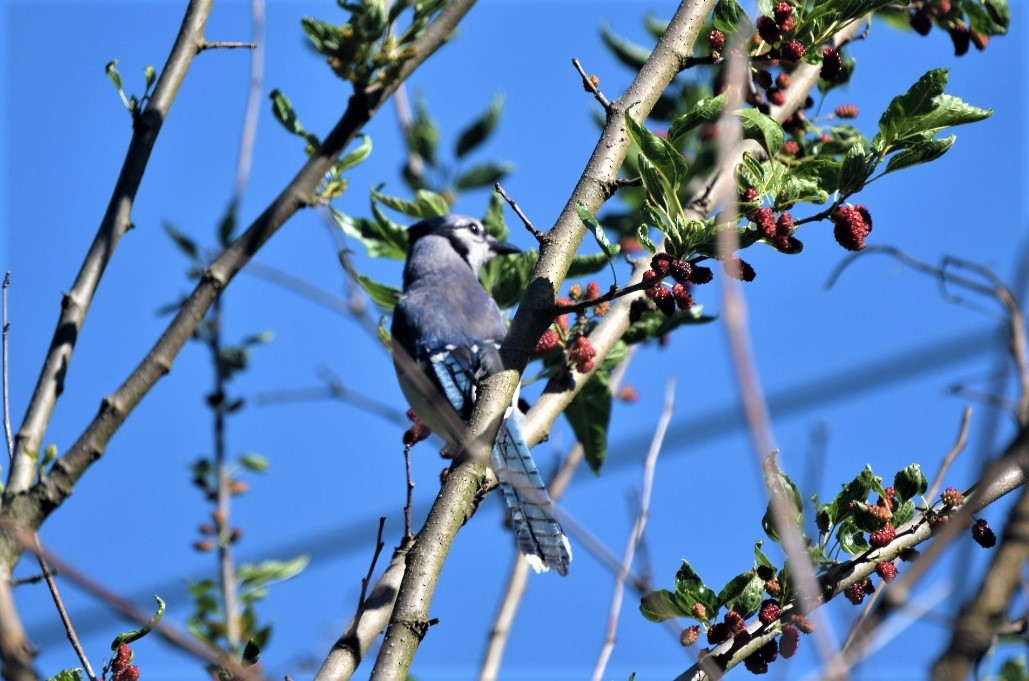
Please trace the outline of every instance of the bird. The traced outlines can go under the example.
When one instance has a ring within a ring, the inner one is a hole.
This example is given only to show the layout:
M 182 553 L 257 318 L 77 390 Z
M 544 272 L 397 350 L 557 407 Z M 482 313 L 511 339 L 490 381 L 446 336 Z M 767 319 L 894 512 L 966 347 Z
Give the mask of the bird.
M 478 279 L 481 268 L 495 256 L 521 252 L 516 246 L 492 237 L 478 219 L 455 214 L 425 219 L 408 228 L 408 252 L 403 274 L 403 290 L 394 309 L 391 327 L 395 366 L 401 389 L 416 416 L 431 430 L 456 446 L 460 444 L 474 405 L 477 387 L 484 378 L 503 370 L 498 349 L 508 330 L 497 304 Z M 497 476 L 502 496 L 508 507 L 520 550 L 536 573 L 553 568 L 559 575 L 566 575 L 571 561 L 571 547 L 554 513 L 553 505 L 523 436 L 525 417 L 519 409 L 517 393 L 507 410 L 490 454 L 490 465 Z M 444 398 L 453 410 L 441 405 Z M 453 411 L 462 420 L 455 423 Z

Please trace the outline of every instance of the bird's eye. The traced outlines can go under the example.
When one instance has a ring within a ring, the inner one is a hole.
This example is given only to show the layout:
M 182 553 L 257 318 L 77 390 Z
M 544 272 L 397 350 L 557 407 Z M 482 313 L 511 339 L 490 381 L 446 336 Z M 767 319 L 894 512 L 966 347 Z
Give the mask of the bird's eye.
M 482 232 L 482 227 L 477 222 L 471 222 L 468 226 L 468 230 L 474 235 L 478 235 Z

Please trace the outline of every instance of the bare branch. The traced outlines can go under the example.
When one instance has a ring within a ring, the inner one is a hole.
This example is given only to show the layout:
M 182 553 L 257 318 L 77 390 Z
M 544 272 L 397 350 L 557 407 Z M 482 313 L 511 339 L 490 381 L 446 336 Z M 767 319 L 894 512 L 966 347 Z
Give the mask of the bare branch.
M 625 581 L 631 569 L 637 547 L 642 539 L 648 518 L 656 464 L 674 409 L 675 379 L 669 379 L 666 391 L 665 404 L 650 447 L 644 463 L 644 473 L 639 512 L 630 536 L 621 567 L 617 575 L 609 616 L 608 629 L 606 639 L 593 674 L 593 681 L 601 681 L 616 642 L 617 626 L 623 598 Z
M 12 433 L 12 426 L 10 416 L 9 393 L 9 334 L 10 324 L 8 320 L 8 292 L 10 285 L 10 272 L 6 272 L 2 285 L 2 302 L 0 306 L 2 310 L 2 356 L 2 373 L 3 427 L 9 460 L 13 460 L 14 454 L 14 445 Z
M 243 48 L 256 50 L 258 46 L 257 42 L 235 41 L 215 41 L 211 42 L 204 40 L 198 46 L 197 50 L 198 52 L 210 49 L 232 49 Z
M 607 113 L 610 113 L 612 109 L 611 103 L 604 94 L 600 91 L 599 86 L 600 79 L 595 75 L 588 75 L 577 58 L 573 58 L 572 63 L 580 75 L 582 79 L 583 86 L 586 91 L 592 93 Z
M 544 235 L 541 231 L 537 229 L 503 187 L 499 181 L 495 185 L 495 189 L 510 206 L 522 221 L 526 229 L 535 237 L 537 241 L 542 242 Z
M 40 566 L 43 571 L 43 576 L 49 589 L 68 639 L 81 663 L 88 678 L 92 681 L 96 681 L 97 677 L 91 665 L 74 627 L 61 596 L 52 572 L 42 553 L 37 534 L 35 550 Z
M 934 479 L 925 496 L 930 502 L 937 497 L 947 473 L 959 454 L 963 452 L 967 444 L 972 414 L 972 407 L 967 405 L 964 411 L 956 440 L 950 451 L 946 454 Z

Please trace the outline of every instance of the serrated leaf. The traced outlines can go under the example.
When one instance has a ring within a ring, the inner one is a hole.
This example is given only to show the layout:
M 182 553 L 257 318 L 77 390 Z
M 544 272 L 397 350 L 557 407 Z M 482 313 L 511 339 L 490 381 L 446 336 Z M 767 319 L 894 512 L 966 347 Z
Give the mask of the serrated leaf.
M 690 131 L 703 124 L 716 122 L 724 112 L 727 101 L 728 92 L 719 95 L 700 99 L 684 114 L 674 120 L 668 130 L 668 138 L 673 146 L 680 147 L 682 143 L 682 138 Z
M 630 112 L 636 105 L 635 103 L 627 107 L 624 117 L 629 135 L 644 157 L 651 162 L 668 182 L 674 192 L 686 177 L 688 170 L 684 157 L 669 141 L 660 137 L 633 119 Z
M 258 585 L 265 586 L 271 583 L 289 579 L 303 571 L 309 563 L 309 556 L 303 554 L 286 561 L 272 560 L 243 564 L 238 567 L 237 577 L 241 584 L 248 587 Z
M 626 39 L 614 33 L 608 24 L 601 27 L 601 37 L 603 42 L 612 52 L 616 58 L 631 69 L 638 71 L 650 56 L 651 50 Z
M 929 139 L 916 142 L 907 148 L 890 157 L 886 168 L 885 173 L 893 172 L 905 168 L 933 161 L 939 158 L 951 148 L 956 140 L 956 134 L 940 139 Z
M 612 404 L 612 395 L 610 387 L 610 374 L 605 369 L 598 369 L 587 382 L 565 410 L 565 414 L 579 443 L 583 446 L 585 459 L 594 473 L 598 475 L 607 455 L 607 436 Z
M 336 225 L 340 227 L 344 233 L 362 243 L 371 257 L 383 257 L 401 260 L 407 256 L 407 236 L 406 229 L 387 218 L 373 201 L 372 207 L 377 219 L 355 218 L 344 214 L 330 206 L 329 211 Z
M 455 151 L 457 158 L 461 158 L 482 144 L 495 130 L 500 120 L 504 102 L 503 94 L 498 94 L 493 99 L 488 110 L 460 133 L 456 144 Z
M 656 253 L 657 249 L 649 234 L 651 227 L 646 224 L 640 224 L 637 230 L 636 238 L 640 245 L 652 254 Z
M 83 681 L 84 677 L 84 672 L 80 667 L 75 669 L 68 669 L 62 670 L 48 680 L 49 681 Z
M 406 215 L 419 218 L 439 217 L 449 213 L 450 207 L 445 198 L 438 194 L 426 189 L 418 189 L 414 201 L 405 200 L 400 198 L 383 194 L 377 190 L 372 191 L 373 199 L 390 208 Z
M 368 158 L 372 150 L 372 141 L 370 136 L 366 134 L 360 134 L 361 142 L 360 146 L 344 155 L 335 165 L 335 169 L 337 173 L 341 173 L 358 165 Z
M 368 296 L 382 309 L 388 311 L 393 309 L 396 305 L 402 292 L 396 288 L 376 281 L 367 275 L 357 274 L 357 281 Z
M 868 178 L 869 165 L 864 148 L 860 146 L 855 146 L 848 151 L 843 160 L 839 173 L 839 192 L 846 196 L 854 193 L 862 189 Z
M 673 618 L 689 616 L 679 605 L 674 594 L 667 590 L 662 589 L 650 592 L 641 599 L 640 608 L 641 614 L 647 619 L 653 622 L 661 622 Z
M 454 185 L 457 189 L 462 190 L 491 186 L 502 180 L 514 170 L 514 165 L 507 163 L 486 162 L 474 166 L 461 173 L 455 181 Z
M 432 118 L 425 102 L 420 100 L 416 103 L 414 119 L 409 131 L 407 140 L 409 148 L 419 155 L 429 165 L 435 167 L 438 162 L 439 129 Z
M 777 155 L 785 142 L 785 134 L 782 127 L 775 119 L 752 108 L 745 108 L 740 111 L 739 115 L 741 120 L 744 138 L 753 140 L 759 143 L 771 158 Z
M 736 0 L 719 0 L 714 12 L 713 21 L 713 27 L 725 34 L 727 39 L 743 28 L 744 33 L 749 34 L 751 22 L 746 12 Z
M 851 502 L 866 501 L 875 484 L 875 476 L 871 466 L 867 466 L 850 482 L 843 486 L 842 490 L 828 506 L 830 514 L 830 524 L 835 524 L 848 513 Z
M 926 492 L 928 487 L 928 482 L 919 464 L 915 463 L 897 472 L 894 481 L 894 487 L 899 500 L 906 501 L 916 496 L 920 496 Z
M 763 600 L 765 582 L 753 571 L 736 575 L 718 594 L 718 605 L 737 612 L 745 618 L 749 618 L 757 612 Z

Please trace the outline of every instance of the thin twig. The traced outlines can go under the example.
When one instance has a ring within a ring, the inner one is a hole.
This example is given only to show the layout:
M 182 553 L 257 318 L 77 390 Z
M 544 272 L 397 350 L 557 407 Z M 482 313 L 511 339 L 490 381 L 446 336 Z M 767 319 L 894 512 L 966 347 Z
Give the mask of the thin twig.
M 525 227 L 539 242 L 545 237 L 544 233 L 537 229 L 514 200 L 503 187 L 499 181 L 495 185 L 495 189 L 510 206 L 522 221 Z
M 405 532 L 404 536 L 407 541 L 413 539 L 413 522 L 412 518 L 413 508 L 413 493 L 415 486 L 412 470 L 411 459 L 411 452 L 412 444 L 406 444 L 404 447 L 404 453 L 406 473 L 406 502 L 404 508 L 405 528 Z
M 96 681 L 97 677 L 90 663 L 62 599 L 52 572 L 43 554 L 37 535 L 36 540 L 36 552 L 40 566 L 62 623 L 65 629 L 67 637 L 80 661 L 90 681 Z
M 942 485 L 947 473 L 959 454 L 964 451 L 967 444 L 973 410 L 971 406 L 966 406 L 963 412 L 958 434 L 953 446 L 944 457 L 932 484 L 929 488 L 925 497 L 931 503 L 936 497 Z
M 361 590 L 358 601 L 357 610 L 355 617 L 359 615 L 366 602 L 367 591 L 379 557 L 384 547 L 383 536 L 384 527 L 386 520 L 386 516 L 380 516 L 378 526 L 376 541 L 376 546 L 366 575 L 361 582 Z
M 258 43 L 246 41 L 208 41 L 204 40 L 198 45 L 197 50 L 199 52 L 210 49 L 234 49 L 239 48 L 256 49 Z
M 8 292 L 10 285 L 10 271 L 5 274 L 2 286 L 2 359 L 3 409 L 3 424 L 9 460 L 14 460 L 14 445 L 10 415 L 9 400 L 9 334 L 10 324 L 8 320 Z
M 573 58 L 572 63 L 582 78 L 583 86 L 586 91 L 592 93 L 597 100 L 607 112 L 611 111 L 611 103 L 603 93 L 599 90 L 599 78 L 594 75 L 588 75 L 577 58 Z
M 644 472 L 639 512 L 630 536 L 620 570 L 617 575 L 609 615 L 607 635 L 593 674 L 593 681 L 601 681 L 615 645 L 617 628 L 624 592 L 624 583 L 631 569 L 637 547 L 642 539 L 648 518 L 656 463 L 670 422 L 674 412 L 675 396 L 675 379 L 670 377 L 666 390 L 664 409 L 659 420 L 652 442 L 644 463 Z
M 252 44 L 250 78 L 243 126 L 240 139 L 239 151 L 232 203 L 233 209 L 238 208 L 248 183 L 252 166 L 253 152 L 262 101 L 262 95 L 265 67 L 265 0 L 251 0 L 251 15 L 253 40 Z

